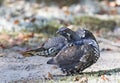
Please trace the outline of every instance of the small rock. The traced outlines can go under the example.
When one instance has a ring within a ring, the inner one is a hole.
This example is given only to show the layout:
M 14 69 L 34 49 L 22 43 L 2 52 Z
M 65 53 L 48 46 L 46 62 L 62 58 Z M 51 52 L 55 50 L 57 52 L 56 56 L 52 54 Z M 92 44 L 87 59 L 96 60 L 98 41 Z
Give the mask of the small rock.
M 104 81 L 109 81 L 109 80 L 105 75 L 101 75 L 101 79 Z
M 52 66 L 53 69 L 57 69 L 57 66 Z

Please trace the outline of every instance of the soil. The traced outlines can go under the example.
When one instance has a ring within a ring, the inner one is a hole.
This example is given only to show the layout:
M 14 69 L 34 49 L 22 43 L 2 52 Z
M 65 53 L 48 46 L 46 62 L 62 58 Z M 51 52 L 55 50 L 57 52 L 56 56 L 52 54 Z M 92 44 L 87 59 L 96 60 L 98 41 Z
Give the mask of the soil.
M 20 54 L 17 52 L 13 51 L 9 49 L 6 50 L 1 50 L 1 54 L 2 56 L 0 58 L 0 82 L 3 83 L 11 82 L 16 81 L 23 80 L 38 79 L 42 79 L 47 78 L 48 74 L 49 73 L 53 75 L 59 75 L 57 76 L 64 75 L 60 69 L 61 68 L 59 68 L 54 65 L 49 65 L 45 63 L 52 57 L 33 56 L 31 57 L 24 57 Z M 112 50 L 108 50 L 110 51 L 103 51 L 101 52 L 101 56 L 97 62 L 98 63 L 96 63 L 90 67 L 83 71 L 84 73 L 104 71 L 108 71 L 112 72 L 115 71 L 119 72 L 120 70 L 120 52 Z M 100 46 L 103 47 L 104 47 L 104 45 Z

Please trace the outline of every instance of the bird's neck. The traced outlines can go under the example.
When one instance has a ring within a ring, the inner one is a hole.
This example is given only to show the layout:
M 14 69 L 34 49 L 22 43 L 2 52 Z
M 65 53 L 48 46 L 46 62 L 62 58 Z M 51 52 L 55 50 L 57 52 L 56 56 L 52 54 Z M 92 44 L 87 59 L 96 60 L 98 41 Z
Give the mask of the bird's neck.
M 67 41 L 69 42 L 73 42 L 79 40 L 80 40 L 79 34 L 78 36 L 77 33 L 73 32 L 70 32 L 70 36 L 67 37 Z

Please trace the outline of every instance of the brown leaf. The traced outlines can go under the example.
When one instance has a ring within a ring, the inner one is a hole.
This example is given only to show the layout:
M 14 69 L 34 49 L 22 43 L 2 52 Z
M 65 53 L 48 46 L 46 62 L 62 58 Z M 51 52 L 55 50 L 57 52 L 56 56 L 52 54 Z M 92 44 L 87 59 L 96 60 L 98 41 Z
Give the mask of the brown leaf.
M 81 77 L 81 78 L 77 76 L 77 77 L 74 78 L 75 83 L 88 83 L 88 78 L 86 77 Z
M 57 66 L 52 66 L 53 69 L 57 69 Z
M 96 36 L 99 37 L 101 36 L 101 33 L 98 29 L 95 33 Z
M 36 20 L 36 18 L 33 18 L 29 21 L 31 22 L 35 22 Z
M 23 33 L 19 33 L 19 34 L 17 38 L 19 40 L 26 41 L 30 38 L 34 37 L 34 33 L 25 34 Z
M 25 21 L 29 20 L 29 17 L 25 17 L 23 18 L 24 20 Z
M 48 71 L 47 78 L 49 79 L 53 79 L 53 75 L 49 72 Z
M 73 80 L 74 81 L 79 81 L 80 77 L 76 76 Z
M 105 75 L 101 75 L 101 79 L 105 81 L 109 81 L 109 80 Z
M 10 38 L 10 36 L 6 34 L 1 34 L 0 36 L 0 40 L 4 40 L 8 41 Z
M 88 78 L 86 77 L 82 77 L 79 81 L 79 83 L 88 83 Z
M 69 10 L 67 6 L 63 6 L 62 9 L 66 15 L 69 15 L 70 14 Z
M 15 24 L 17 25 L 21 22 L 19 20 L 15 20 L 14 23 Z

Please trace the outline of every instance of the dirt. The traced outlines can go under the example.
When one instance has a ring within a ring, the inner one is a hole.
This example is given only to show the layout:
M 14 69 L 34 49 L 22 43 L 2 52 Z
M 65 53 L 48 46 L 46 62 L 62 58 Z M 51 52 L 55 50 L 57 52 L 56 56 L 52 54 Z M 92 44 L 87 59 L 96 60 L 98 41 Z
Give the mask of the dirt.
M 22 80 L 39 79 L 43 79 L 47 78 L 48 73 L 53 74 L 51 75 L 56 75 L 61 76 L 59 75 L 64 75 L 60 69 L 60 68 L 57 67 L 53 65 L 49 65 L 45 63 L 52 57 L 47 58 L 49 57 L 34 56 L 30 57 L 24 57 L 20 54 L 17 52 L 12 51 L 8 49 L 6 50 L 2 50 L 0 51 L 0 55 L 3 55 L 0 58 L 0 82 L 2 83 L 6 83 L 16 81 Z M 96 63 L 90 67 L 83 71 L 83 72 L 87 73 L 91 72 L 108 71 L 113 72 L 115 69 L 115 71 L 120 72 L 120 52 L 118 52 L 114 50 L 109 50 L 111 51 L 103 51 L 101 52 L 101 56 L 97 62 L 98 63 Z M 112 69 L 113 71 L 111 71 Z

